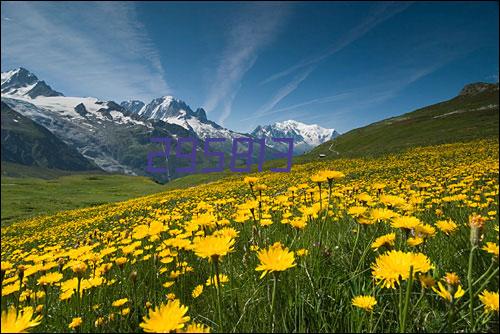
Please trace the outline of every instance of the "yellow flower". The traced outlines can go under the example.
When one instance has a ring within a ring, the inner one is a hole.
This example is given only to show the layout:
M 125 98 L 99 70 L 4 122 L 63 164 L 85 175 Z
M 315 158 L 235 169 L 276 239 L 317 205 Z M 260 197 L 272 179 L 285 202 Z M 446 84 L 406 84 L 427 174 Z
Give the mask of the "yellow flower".
M 452 301 L 452 299 L 456 300 L 462 297 L 465 293 L 460 284 L 454 293 L 453 295 L 443 285 L 440 281 L 438 284 L 439 290 L 434 287 L 432 289 L 441 297 L 446 300 L 450 302 Z
M 307 249 L 301 248 L 302 249 L 298 249 L 296 252 L 297 256 L 301 257 L 303 256 L 307 256 L 309 252 Z
M 499 256 L 499 245 L 492 242 L 487 242 L 486 244 L 482 249 L 498 258 Z
M 121 268 L 123 268 L 124 264 L 128 261 L 127 258 L 123 257 L 118 257 L 120 258 L 115 259 L 115 264 L 119 266 Z
M 405 252 L 393 250 L 377 257 L 376 262 L 371 266 L 373 277 L 386 288 L 395 288 L 395 284 L 399 283 L 400 279 L 405 280 L 409 278 L 410 267 L 413 266 L 413 274 L 419 273 L 427 273 L 433 267 L 428 258 L 424 254 L 420 253 Z
M 320 173 L 317 174 L 312 176 L 311 177 L 311 181 L 319 184 L 327 181 L 327 178 L 323 175 Z
M 127 308 L 122 309 L 120 312 L 121 315 L 124 316 L 130 313 L 130 308 L 127 307 Z
M 249 184 L 253 184 L 257 182 L 258 182 L 259 179 L 256 177 L 245 177 L 244 179 L 244 183 Z
M 452 272 L 448 272 L 450 273 L 446 273 L 444 279 L 445 282 L 450 285 L 458 285 L 460 284 L 460 280 L 459 276 L 456 273 Z
M 165 282 L 162 286 L 166 288 L 168 288 L 175 284 L 175 282 L 173 281 L 169 281 Z
M 185 323 L 190 320 L 190 316 L 185 316 L 189 307 L 181 305 L 178 299 L 172 301 L 168 301 L 167 304 L 162 304 L 158 307 L 149 310 L 148 316 L 143 316 L 143 322 L 139 325 L 145 332 L 160 333 L 166 333 L 183 328 Z
M 364 214 L 367 209 L 366 207 L 358 206 L 353 206 L 348 209 L 348 214 L 355 217 L 359 217 Z
M 426 237 L 434 236 L 436 232 L 435 228 L 433 226 L 426 224 L 421 224 L 415 228 L 415 231 L 420 235 Z
M 7 311 L 3 311 L 1 315 L 1 333 L 20 333 L 25 332 L 30 329 L 37 326 L 41 323 L 42 316 L 39 315 L 32 319 L 33 313 L 33 308 L 28 308 L 24 310 L 17 314 L 16 310 L 12 305 Z
M 128 298 L 121 298 L 123 299 L 119 299 L 113 302 L 112 305 L 114 307 L 120 307 L 127 303 L 128 302 Z
M 12 263 L 11 263 L 7 261 L 1 261 L 0 268 L 1 271 L 4 272 L 13 268 L 13 267 Z
M 75 273 L 79 276 L 83 275 L 87 269 L 87 264 L 86 266 L 85 262 L 79 261 L 72 265 L 72 269 L 74 273 Z
M 345 174 L 341 172 L 337 171 L 329 170 L 324 170 L 326 171 L 321 171 L 320 174 L 325 177 L 328 181 L 341 179 L 345 177 Z
M 276 243 L 267 250 L 263 249 L 258 252 L 258 257 L 260 261 L 260 265 L 256 269 L 256 271 L 263 271 L 263 272 L 260 278 L 262 278 L 269 272 L 279 271 L 283 271 L 297 265 L 294 263 L 295 259 L 293 250 L 291 253 L 287 248 L 282 248 L 281 244 Z
M 207 286 L 209 286 L 213 284 L 217 287 L 217 279 L 215 275 L 214 276 L 210 278 L 210 276 L 207 280 L 205 284 Z M 223 274 L 219 274 L 219 279 L 221 286 L 225 285 L 222 283 L 226 283 L 229 282 L 229 278 L 225 275 Z
M 498 314 L 499 310 L 499 293 L 497 292 L 492 292 L 485 290 L 479 295 L 479 298 L 483 304 L 485 309 L 485 312 L 491 312 L 496 311 Z
M 38 284 L 41 285 L 51 285 L 60 281 L 63 277 L 63 276 L 61 273 L 57 272 L 50 272 L 52 273 L 48 273 L 38 279 Z
M 203 287 L 205 286 L 201 285 L 198 285 L 193 289 L 192 293 L 192 297 L 195 298 L 199 297 L 203 291 Z
M 185 330 L 181 331 L 183 333 L 210 333 L 210 327 L 206 326 L 202 324 L 194 323 L 192 323 L 188 325 Z
M 419 245 L 423 243 L 424 241 L 424 239 L 420 237 L 410 237 L 409 239 L 408 237 L 407 243 L 409 246 L 414 247 Z
M 371 248 L 377 250 L 381 247 L 385 245 L 390 246 L 394 246 L 396 237 L 396 234 L 394 233 L 388 233 L 390 234 L 383 235 L 379 237 L 372 243 Z
M 422 223 L 418 218 L 411 216 L 402 216 L 393 218 L 391 223 L 392 227 L 410 230 L 414 229 L 419 226 L 423 224 Z
M 227 254 L 233 250 L 233 246 L 235 242 L 233 238 L 225 236 L 214 236 L 210 236 L 199 238 L 193 241 L 193 249 L 196 255 L 202 258 L 207 258 L 211 259 L 214 258 L 218 258 Z
M 395 212 L 391 210 L 383 208 L 375 208 L 370 211 L 371 219 L 377 222 L 385 220 L 388 220 L 396 216 Z
M 82 323 L 83 322 L 81 317 L 75 317 L 77 318 L 73 318 L 71 323 L 67 326 L 69 327 L 67 328 L 74 329 L 80 326 Z
M 368 296 L 360 295 L 361 296 L 357 296 L 352 299 L 352 305 L 359 308 L 363 309 L 367 311 L 372 311 L 374 307 L 377 303 L 376 299 L 372 296 Z
M 448 235 L 456 230 L 458 226 L 451 219 L 449 220 L 442 220 L 437 222 L 436 225 L 441 231 L 447 235 Z

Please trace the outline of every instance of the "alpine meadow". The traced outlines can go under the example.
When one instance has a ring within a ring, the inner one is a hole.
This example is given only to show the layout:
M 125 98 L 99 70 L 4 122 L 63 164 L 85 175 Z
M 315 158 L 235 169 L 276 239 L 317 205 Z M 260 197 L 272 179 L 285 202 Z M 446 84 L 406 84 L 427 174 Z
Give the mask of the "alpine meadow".
M 26 2 L 2 1 L 2 115 L 1 324 L 1 333 L 224 333 L 256 332 L 260 333 L 499 332 L 499 148 L 498 2 L 409 3 L 309 2 Z M 188 98 L 196 109 L 173 95 Z

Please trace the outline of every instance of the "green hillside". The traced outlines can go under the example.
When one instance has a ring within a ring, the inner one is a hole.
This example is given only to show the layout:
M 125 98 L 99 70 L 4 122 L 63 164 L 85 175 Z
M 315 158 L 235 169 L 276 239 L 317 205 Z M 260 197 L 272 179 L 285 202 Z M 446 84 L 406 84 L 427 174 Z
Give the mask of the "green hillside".
M 470 141 L 476 139 L 498 137 L 499 115 L 498 101 L 499 97 L 498 84 L 475 83 L 465 87 L 458 96 L 450 100 L 419 109 L 415 111 L 381 121 L 361 128 L 355 129 L 317 147 L 299 160 L 305 161 L 318 158 L 319 154 L 324 154 L 329 158 L 340 156 L 366 156 L 398 151 L 415 146 L 426 146 L 446 143 Z
M 73 173 L 66 171 L 49 170 L 34 167 L 2 162 L 1 195 L 1 222 L 2 226 L 18 220 L 42 214 L 49 214 L 64 210 L 86 207 L 109 203 L 158 192 L 164 190 L 165 186 L 159 184 L 146 177 L 121 175 L 99 172 Z M 14 174 L 13 170 L 18 170 L 19 174 Z M 17 175 L 15 177 L 6 175 Z

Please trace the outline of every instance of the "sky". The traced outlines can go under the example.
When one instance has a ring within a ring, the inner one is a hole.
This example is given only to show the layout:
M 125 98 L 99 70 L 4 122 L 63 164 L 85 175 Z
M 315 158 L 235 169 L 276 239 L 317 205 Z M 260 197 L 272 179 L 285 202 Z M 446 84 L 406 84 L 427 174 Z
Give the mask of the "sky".
M 495 2 L 206 2 L 17 2 L 1 1 L 1 71 L 23 66 L 66 96 L 90 96 L 119 102 L 135 98 L 147 102 L 159 96 L 172 95 L 184 101 L 194 109 L 202 106 L 207 112 L 208 118 L 232 130 L 250 132 L 257 126 L 291 119 L 334 129 L 342 133 L 364 125 L 454 97 L 464 85 L 473 82 L 498 82 L 499 64 L 499 8 Z

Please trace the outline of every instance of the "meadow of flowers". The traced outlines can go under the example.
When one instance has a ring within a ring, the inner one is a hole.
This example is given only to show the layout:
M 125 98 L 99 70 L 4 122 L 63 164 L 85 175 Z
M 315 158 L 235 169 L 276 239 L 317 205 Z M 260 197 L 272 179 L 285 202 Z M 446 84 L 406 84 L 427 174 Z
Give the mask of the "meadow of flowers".
M 161 193 L 124 202 L 65 212 L 16 223 L 1 230 L 2 332 L 36 331 L 51 332 L 331 332 L 497 331 L 499 312 L 498 180 L 499 174 L 498 141 L 477 141 L 415 149 L 378 158 L 342 159 L 294 165 L 290 173 L 239 174 L 213 183 Z

